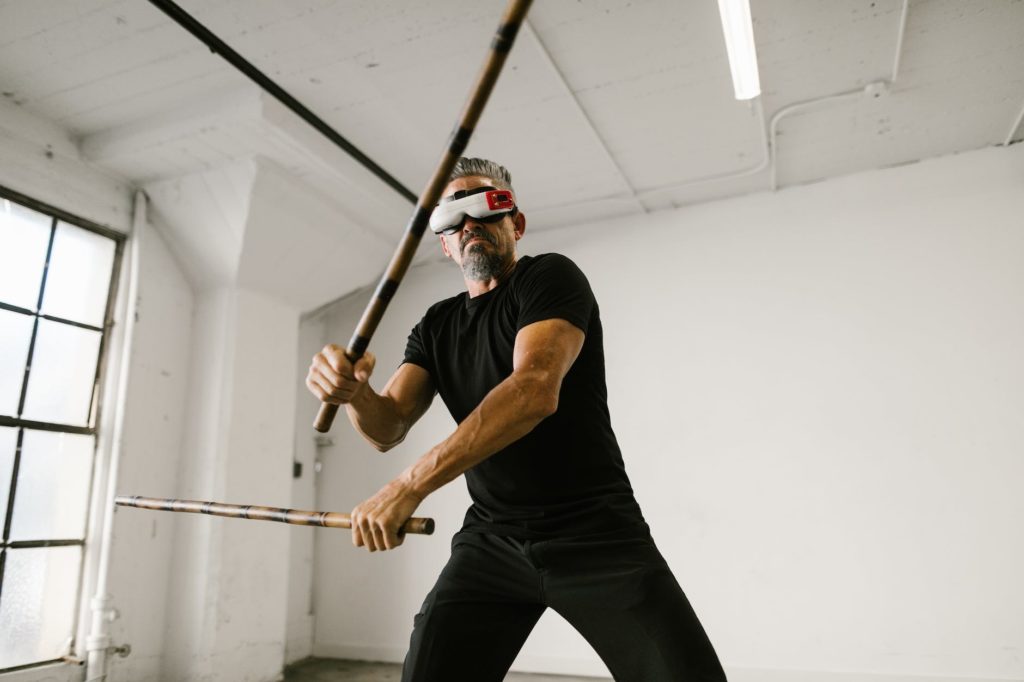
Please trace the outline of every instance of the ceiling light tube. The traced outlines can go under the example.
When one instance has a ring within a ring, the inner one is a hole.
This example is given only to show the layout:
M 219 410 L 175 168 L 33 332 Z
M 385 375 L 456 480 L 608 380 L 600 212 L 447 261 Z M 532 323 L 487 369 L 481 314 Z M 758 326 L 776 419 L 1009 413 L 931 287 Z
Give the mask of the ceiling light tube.
M 761 94 L 752 25 L 749 0 L 718 0 L 723 29 L 733 81 L 736 99 L 741 100 L 753 99 Z

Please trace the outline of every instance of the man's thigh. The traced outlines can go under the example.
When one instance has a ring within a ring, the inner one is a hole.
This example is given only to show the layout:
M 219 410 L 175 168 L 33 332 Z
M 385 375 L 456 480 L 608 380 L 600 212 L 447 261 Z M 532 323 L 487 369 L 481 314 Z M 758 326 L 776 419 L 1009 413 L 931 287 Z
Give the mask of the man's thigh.
M 545 590 L 548 604 L 570 622 L 592 645 L 617 680 L 653 682 L 724 682 L 725 676 L 711 642 L 681 588 L 648 534 L 627 538 L 581 541 L 554 542 L 538 548 L 537 554 L 545 568 Z
M 443 680 L 447 682 L 500 682 L 545 608 L 540 601 L 540 581 L 515 542 L 481 534 L 459 533 L 453 540 L 452 555 L 414 621 L 414 628 L 403 671 L 402 682 L 419 682 Z

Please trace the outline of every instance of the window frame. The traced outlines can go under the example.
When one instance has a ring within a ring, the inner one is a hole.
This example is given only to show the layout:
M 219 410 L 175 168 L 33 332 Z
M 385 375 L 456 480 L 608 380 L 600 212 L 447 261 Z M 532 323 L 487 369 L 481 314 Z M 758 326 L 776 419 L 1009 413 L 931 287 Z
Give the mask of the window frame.
M 122 265 L 128 235 L 86 219 L 0 185 L 0 198 L 51 217 L 50 233 L 39 293 L 44 293 L 57 227 L 63 222 L 110 239 L 115 243 L 102 327 L 95 326 L 44 314 L 37 307 L 35 311 L 0 302 L 0 310 L 26 315 L 34 318 L 16 416 L 0 415 L 0 426 L 18 428 L 7 507 L 0 522 L 0 598 L 2 600 L 7 550 L 67 546 L 81 547 L 75 600 L 68 608 L 72 610 L 72 624 L 69 634 L 72 654 L 77 650 L 83 594 L 89 558 L 87 554 L 94 501 L 95 479 L 101 442 L 99 426 L 102 422 L 104 391 L 117 306 Z M 83 539 L 61 539 L 9 541 L 25 429 L 94 436 L 94 440 L 85 508 Z M 100 340 L 86 426 L 20 419 L 24 406 L 40 319 L 100 332 Z M 0 669 L 0 675 L 63 662 L 67 657 L 38 661 Z

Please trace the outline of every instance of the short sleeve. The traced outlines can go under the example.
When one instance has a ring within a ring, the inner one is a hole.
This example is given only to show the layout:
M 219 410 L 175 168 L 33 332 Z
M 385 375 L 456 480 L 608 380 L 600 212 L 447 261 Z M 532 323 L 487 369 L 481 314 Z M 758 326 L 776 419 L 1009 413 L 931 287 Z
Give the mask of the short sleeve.
M 425 369 L 434 377 L 433 364 L 430 360 L 427 339 L 424 329 L 425 328 L 426 316 L 413 327 L 408 337 L 403 363 L 408 363 L 417 365 Z
M 539 257 L 517 282 L 519 306 L 517 330 L 535 322 L 557 318 L 566 320 L 586 333 L 595 308 L 596 302 L 587 278 L 573 261 L 559 254 L 547 254 Z

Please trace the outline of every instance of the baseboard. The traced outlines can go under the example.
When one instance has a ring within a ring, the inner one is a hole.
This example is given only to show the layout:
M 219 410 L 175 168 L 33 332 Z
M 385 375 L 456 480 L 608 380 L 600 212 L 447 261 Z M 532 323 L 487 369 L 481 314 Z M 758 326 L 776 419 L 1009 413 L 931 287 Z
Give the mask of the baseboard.
M 355 645 L 314 642 L 312 655 L 316 658 L 328 658 L 365 661 L 400 663 L 404 661 L 406 650 L 402 648 L 365 645 Z
M 883 673 L 754 668 L 724 665 L 729 682 L 1024 682 L 1022 677 L 1007 678 L 919 675 L 896 675 Z M 522 672 L 593 677 L 599 680 L 609 680 L 609 673 L 599 659 L 562 658 L 538 656 L 520 656 L 512 667 L 513 671 Z M 313 649 L 313 657 L 383 662 L 402 663 L 405 655 L 405 648 L 315 643 Z
M 847 672 L 804 670 L 751 668 L 735 666 L 724 666 L 729 682 L 1024 682 L 1022 678 L 958 677 L 950 676 L 914 675 L 861 672 Z

